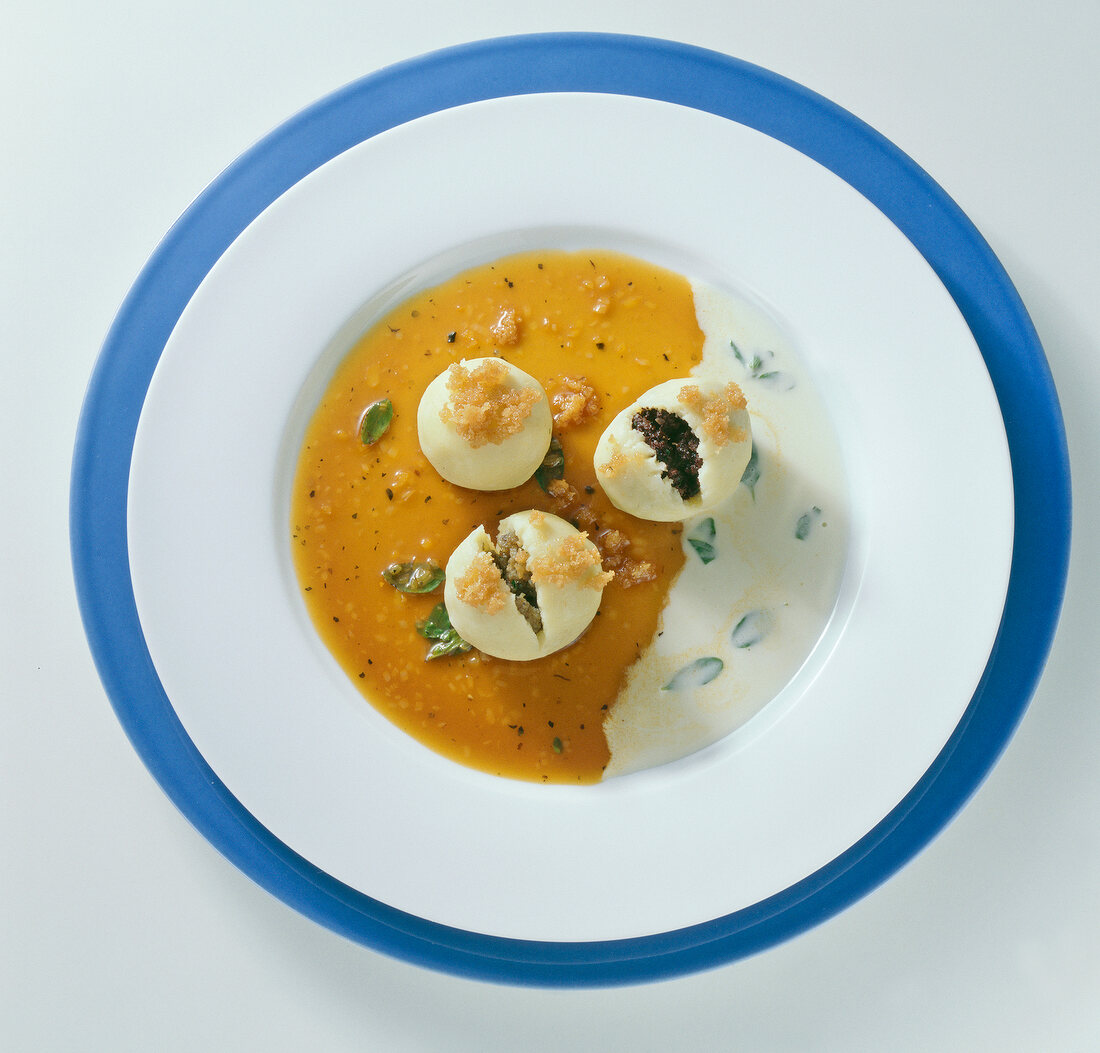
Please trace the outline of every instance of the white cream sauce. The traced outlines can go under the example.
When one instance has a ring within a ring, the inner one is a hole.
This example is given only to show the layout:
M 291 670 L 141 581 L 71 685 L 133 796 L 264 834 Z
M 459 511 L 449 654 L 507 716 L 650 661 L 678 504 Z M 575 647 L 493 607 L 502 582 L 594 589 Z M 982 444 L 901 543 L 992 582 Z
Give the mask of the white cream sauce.
M 611 754 L 605 778 L 674 761 L 720 740 L 758 713 L 794 677 L 820 638 L 835 605 L 845 565 L 849 519 L 846 484 L 840 450 L 824 404 L 790 340 L 763 310 L 744 299 L 695 283 L 696 314 L 705 336 L 703 362 L 693 371 L 697 376 L 736 380 L 747 394 L 755 457 L 733 497 L 713 513 L 684 522 L 685 565 L 670 590 L 657 637 L 630 670 L 626 686 L 603 724 Z

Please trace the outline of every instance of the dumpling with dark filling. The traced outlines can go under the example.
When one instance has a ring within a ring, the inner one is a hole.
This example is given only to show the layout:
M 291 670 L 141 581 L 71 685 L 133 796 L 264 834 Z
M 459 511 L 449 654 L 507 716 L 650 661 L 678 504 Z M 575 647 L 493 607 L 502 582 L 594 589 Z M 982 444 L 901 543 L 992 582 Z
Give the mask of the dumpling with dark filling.
M 544 657 L 574 642 L 587 629 L 599 608 L 604 587 L 613 575 L 602 570 L 600 552 L 584 533 L 553 514 L 531 510 L 510 515 L 499 523 L 495 542 L 482 525 L 476 528 L 456 547 L 447 564 L 444 600 L 452 626 L 464 640 L 485 653 L 498 658 L 523 661 Z
M 729 498 L 739 484 L 751 453 L 751 427 L 745 396 L 737 383 L 689 378 L 669 380 L 652 388 L 614 418 L 601 437 L 594 458 L 597 477 L 609 499 L 619 509 L 643 519 L 664 522 L 680 521 L 713 509 Z

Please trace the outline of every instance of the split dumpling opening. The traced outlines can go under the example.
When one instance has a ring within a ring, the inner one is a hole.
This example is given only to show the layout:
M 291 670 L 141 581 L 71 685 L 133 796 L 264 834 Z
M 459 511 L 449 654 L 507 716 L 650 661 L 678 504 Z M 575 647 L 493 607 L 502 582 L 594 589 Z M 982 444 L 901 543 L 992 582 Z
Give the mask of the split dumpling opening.
M 669 380 L 651 389 L 616 416 L 600 438 L 594 459 L 597 476 L 610 501 L 619 509 L 639 518 L 662 522 L 677 522 L 714 509 L 728 499 L 737 488 L 752 453 L 751 426 L 744 393 L 736 383 L 689 378 Z
M 497 658 L 526 661 L 544 657 L 573 643 L 588 627 L 600 607 L 603 589 L 613 575 L 602 570 L 600 551 L 585 535 L 563 519 L 546 512 L 530 510 L 511 515 L 500 521 L 495 542 L 483 526 L 476 527 L 453 552 L 447 564 L 444 600 L 453 627 L 463 639 L 483 652 Z

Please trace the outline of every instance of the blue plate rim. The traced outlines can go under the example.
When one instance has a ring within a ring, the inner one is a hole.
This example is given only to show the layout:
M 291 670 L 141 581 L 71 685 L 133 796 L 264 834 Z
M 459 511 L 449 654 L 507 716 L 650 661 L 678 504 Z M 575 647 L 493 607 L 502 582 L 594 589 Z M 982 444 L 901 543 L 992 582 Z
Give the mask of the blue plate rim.
M 943 190 L 902 151 L 850 113 L 799 84 L 742 60 L 688 44 L 620 34 L 557 33 L 495 38 L 447 48 L 379 70 L 335 92 L 278 127 L 234 162 L 196 199 L 163 239 L 130 290 L 105 340 L 88 386 L 77 431 L 70 486 L 70 541 L 78 601 L 93 658 L 119 721 L 153 777 L 193 825 L 236 866 L 285 903 L 338 933 L 396 958 L 457 975 L 499 983 L 583 987 L 654 981 L 724 964 L 773 946 L 834 915 L 896 872 L 945 826 L 983 780 L 1014 732 L 1041 675 L 1059 618 L 1069 561 L 1071 500 L 1068 452 L 1058 399 L 1037 334 L 1009 277 L 979 232 Z M 1006 424 L 1015 495 L 1014 547 L 1004 614 L 984 674 L 954 734 L 912 791 L 860 841 L 811 876 L 750 908 L 683 929 L 631 939 L 577 943 L 515 940 L 456 929 L 403 913 L 342 884 L 292 851 L 246 811 L 214 774 L 185 733 L 157 676 L 136 611 L 126 544 L 126 499 L 134 435 L 152 373 L 176 322 L 202 279 L 233 240 L 270 203 L 321 164 L 382 131 L 439 110 L 491 98 L 556 91 L 611 93 L 682 104 L 756 128 L 821 163 L 874 203 L 920 251 L 955 300 L 983 354 Z

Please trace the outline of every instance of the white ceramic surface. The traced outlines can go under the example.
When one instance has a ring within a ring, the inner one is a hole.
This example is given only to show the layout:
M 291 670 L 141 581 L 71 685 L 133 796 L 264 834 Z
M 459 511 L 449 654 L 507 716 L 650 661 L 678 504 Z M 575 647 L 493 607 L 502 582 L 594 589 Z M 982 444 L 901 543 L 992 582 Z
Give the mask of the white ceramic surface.
M 1000 414 L 981 358 L 953 302 L 924 261 L 891 223 L 846 184 L 796 151 L 725 119 L 667 104 L 618 96 L 547 95 L 506 98 L 437 113 L 370 139 L 310 175 L 262 214 L 216 264 L 182 316 L 161 358 L 142 414 L 130 476 L 129 545 L 139 615 L 157 671 L 187 732 L 218 776 L 260 822 L 311 862 L 354 888 L 421 917 L 478 932 L 546 940 L 612 939 L 665 931 L 731 913 L 793 884 L 847 849 L 882 818 L 918 780 L 953 731 L 983 670 L 1001 613 L 1012 546 L 1012 484 Z M 837 613 L 817 651 L 784 693 L 753 721 L 717 745 L 675 764 L 582 789 L 528 785 L 481 775 L 436 757 L 366 706 L 317 639 L 297 596 L 288 550 L 288 483 L 305 419 L 334 360 L 372 311 L 452 270 L 511 250 L 586 244 L 634 252 L 703 280 L 758 297 L 781 322 L 815 376 L 836 423 L 851 486 L 852 550 Z M 492 142 L 508 143 L 508 163 L 487 163 Z M 447 170 L 481 171 L 479 180 L 447 181 Z

